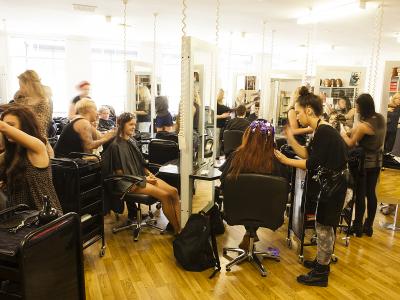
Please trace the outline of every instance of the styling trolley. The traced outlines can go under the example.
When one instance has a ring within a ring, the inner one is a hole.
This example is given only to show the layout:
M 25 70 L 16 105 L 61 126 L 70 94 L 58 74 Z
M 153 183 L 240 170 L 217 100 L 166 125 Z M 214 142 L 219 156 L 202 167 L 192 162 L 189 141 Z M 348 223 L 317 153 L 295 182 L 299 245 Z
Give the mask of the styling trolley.
M 348 183 L 348 188 L 346 194 L 345 203 L 340 218 L 340 222 L 338 226 L 340 232 L 345 232 L 345 237 L 341 238 L 345 241 L 345 247 L 349 246 L 351 230 L 353 213 L 357 190 L 357 185 L 359 178 L 363 171 L 364 167 L 363 163 L 364 161 L 364 151 L 360 148 L 355 148 L 349 152 L 348 157 L 349 155 L 348 167 L 351 177 Z
M 103 200 L 103 190 L 101 170 L 101 161 L 99 157 L 91 154 L 77 153 L 71 153 L 68 158 L 56 158 L 52 160 L 53 183 L 61 204 L 64 213 L 73 212 L 77 213 L 81 217 L 82 244 L 84 249 L 101 240 L 102 246 L 99 254 L 102 258 L 105 253 L 104 217 Z
M 39 226 L 36 221 L 39 212 L 31 210 L 27 205 L 20 205 L 0 211 L 0 298 L 9 300 L 18 299 L 30 300 L 51 299 L 85 299 L 85 289 L 82 250 L 82 245 L 80 239 L 80 225 L 79 216 L 75 213 L 68 213 L 45 225 Z
M 309 242 L 305 242 L 306 232 L 307 228 L 311 230 L 315 228 L 315 217 L 316 203 L 311 201 L 307 201 L 307 197 L 305 197 L 307 171 L 296 168 L 292 169 L 290 201 L 291 201 L 289 212 L 289 221 L 286 241 L 289 248 L 292 248 L 292 236 L 296 237 L 300 242 L 299 256 L 298 257 L 301 264 L 304 260 L 304 247 L 316 245 L 316 237 L 314 233 Z

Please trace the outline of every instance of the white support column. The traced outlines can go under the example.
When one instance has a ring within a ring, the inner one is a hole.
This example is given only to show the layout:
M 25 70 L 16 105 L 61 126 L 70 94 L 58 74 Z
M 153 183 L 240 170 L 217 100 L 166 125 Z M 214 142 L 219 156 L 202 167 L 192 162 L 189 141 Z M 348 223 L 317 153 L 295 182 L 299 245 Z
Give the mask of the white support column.
M 193 77 L 193 59 L 190 55 L 191 43 L 190 37 L 184 36 L 182 38 L 181 61 L 181 92 L 180 115 L 180 130 L 179 135 L 180 161 L 181 194 L 181 226 L 184 227 L 191 213 L 192 209 L 191 197 L 193 188 L 189 177 L 193 169 L 193 116 L 193 90 L 194 86 Z
M 267 22 L 263 21 L 263 40 L 261 57 L 260 74 L 260 88 L 261 92 L 260 101 L 260 116 L 265 119 L 271 120 L 274 116 L 270 110 L 272 98 L 270 97 L 271 93 L 271 80 L 272 58 L 274 38 L 274 31 L 271 31 L 271 35 L 270 44 L 271 54 L 266 54 L 265 51 L 266 30 L 266 26 Z
M 153 57 L 152 74 L 151 81 L 152 79 L 151 90 L 152 99 L 151 104 L 151 132 L 154 132 L 154 127 L 153 129 L 154 124 L 155 114 L 155 99 L 157 95 L 157 19 L 158 13 L 153 14 L 154 18 L 154 22 L 153 43 Z
M 126 62 L 126 71 L 127 77 L 126 75 L 127 85 L 127 94 L 125 102 L 124 109 L 127 112 L 132 112 L 136 111 L 136 83 L 135 72 L 134 67 L 135 69 L 134 62 L 129 60 L 127 61 Z
M 6 31 L 0 31 L 0 104 L 7 103 L 11 95 L 8 94 L 9 90 L 8 85 L 8 70 L 9 72 L 8 65 L 8 57 L 9 59 L 8 50 L 8 37 Z

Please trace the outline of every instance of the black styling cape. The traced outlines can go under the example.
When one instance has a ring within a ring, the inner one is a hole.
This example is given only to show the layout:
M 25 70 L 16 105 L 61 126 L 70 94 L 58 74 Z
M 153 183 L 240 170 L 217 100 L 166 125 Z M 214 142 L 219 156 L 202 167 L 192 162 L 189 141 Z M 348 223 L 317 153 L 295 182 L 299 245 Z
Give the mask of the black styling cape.
M 115 138 L 107 148 L 106 150 L 102 155 L 102 173 L 103 179 L 111 175 L 115 175 L 117 170 L 122 170 L 123 174 L 143 177 L 144 179 L 140 186 L 146 186 L 145 175 L 145 166 L 146 162 L 134 139 L 126 140 L 119 138 Z M 110 195 L 105 188 L 104 197 L 104 209 L 107 214 L 111 210 L 117 213 L 122 213 L 124 209 L 124 202 L 119 197 Z

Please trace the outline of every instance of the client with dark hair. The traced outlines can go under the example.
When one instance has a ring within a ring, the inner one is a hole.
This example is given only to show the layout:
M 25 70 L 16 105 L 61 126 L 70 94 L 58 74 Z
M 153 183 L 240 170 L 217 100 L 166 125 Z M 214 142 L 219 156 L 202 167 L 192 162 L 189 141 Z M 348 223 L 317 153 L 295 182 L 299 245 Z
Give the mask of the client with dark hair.
M 224 187 L 224 183 L 227 178 L 237 179 L 238 175 L 242 173 L 269 174 L 284 177 L 286 178 L 286 170 L 276 159 L 274 153 L 274 127 L 266 120 L 260 119 L 251 123 L 244 133 L 241 146 L 228 157 L 225 163 L 220 169 L 222 172 L 220 179 L 222 192 Z M 249 246 L 250 237 L 247 231 L 239 247 L 247 250 Z M 258 237 L 256 237 L 256 241 L 258 241 Z
M 299 96 L 295 103 L 295 111 L 300 124 L 305 127 L 311 127 L 314 132 L 314 136 L 308 147 L 301 146 L 296 140 L 290 127 L 287 128 L 286 133 L 289 143 L 297 154 L 301 159 L 291 159 L 287 157 L 280 152 L 275 150 L 276 157 L 284 164 L 297 168 L 309 170 L 307 182 L 307 186 L 312 187 L 308 184 L 314 182 L 312 186 L 316 187 L 316 195 L 322 190 L 322 186 L 320 182 L 328 178 L 335 178 L 335 191 L 330 193 L 320 193 L 316 198 L 317 203 L 316 216 L 317 248 L 317 258 L 313 261 L 305 261 L 304 266 L 313 270 L 307 274 L 299 276 L 296 281 L 306 285 L 321 286 L 327 286 L 330 269 L 329 265 L 333 251 L 335 239 L 334 227 L 338 225 L 340 216 L 344 203 L 347 186 L 344 174 L 344 171 L 347 167 L 347 148 L 340 135 L 335 129 L 326 122 L 321 120 L 320 117 L 323 111 L 321 98 L 309 92 L 306 87 L 302 87 L 299 93 Z M 311 188 L 307 188 L 307 201 L 316 196 L 311 192 Z
M 225 127 L 225 130 L 236 130 L 245 131 L 248 127 L 250 123 L 251 122 L 246 119 L 245 120 L 246 112 L 246 107 L 243 105 L 239 105 L 236 109 L 236 117 L 233 119 L 229 120 Z
M 40 210 L 43 206 L 43 197 L 48 196 L 52 206 L 61 212 L 62 210 L 52 182 L 52 177 L 50 163 L 50 159 L 46 149 L 46 139 L 41 135 L 38 123 L 36 117 L 30 109 L 22 106 L 14 104 L 3 111 L 0 122 L 0 131 L 3 135 L 3 143 L 6 151 L 1 154 L 1 179 L 5 184 L 8 197 L 7 206 L 14 206 L 20 204 L 26 204 L 32 209 Z
M 177 189 L 169 185 L 162 180 L 158 178 L 147 169 L 145 167 L 145 161 L 138 147 L 136 142 L 132 137 L 136 127 L 136 116 L 130 113 L 122 113 L 117 120 L 118 128 L 117 135 L 102 156 L 103 162 L 103 176 L 108 176 L 113 174 L 141 176 L 144 180 L 140 185 L 132 188 L 130 192 L 148 195 L 157 199 L 161 202 L 165 216 L 173 227 L 175 233 L 180 233 L 180 201 Z M 129 211 L 135 208 L 128 207 L 128 216 L 133 216 L 132 212 Z

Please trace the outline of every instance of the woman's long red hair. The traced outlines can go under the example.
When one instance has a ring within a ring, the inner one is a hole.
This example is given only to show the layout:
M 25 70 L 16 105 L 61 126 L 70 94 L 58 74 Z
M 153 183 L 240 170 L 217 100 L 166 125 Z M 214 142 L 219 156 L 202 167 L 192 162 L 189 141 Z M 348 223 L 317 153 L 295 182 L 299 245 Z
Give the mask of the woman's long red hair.
M 253 133 L 252 128 L 248 127 L 245 132 L 242 139 L 242 143 L 235 152 L 230 168 L 229 168 L 227 177 L 230 177 L 236 179 L 240 173 L 271 174 L 273 170 L 274 150 L 274 137 L 273 133 L 267 137 L 267 134 L 262 134 L 258 126 Z

